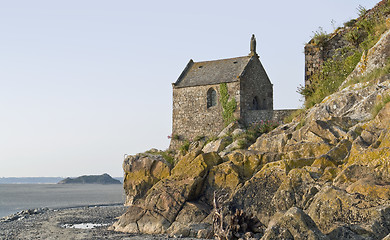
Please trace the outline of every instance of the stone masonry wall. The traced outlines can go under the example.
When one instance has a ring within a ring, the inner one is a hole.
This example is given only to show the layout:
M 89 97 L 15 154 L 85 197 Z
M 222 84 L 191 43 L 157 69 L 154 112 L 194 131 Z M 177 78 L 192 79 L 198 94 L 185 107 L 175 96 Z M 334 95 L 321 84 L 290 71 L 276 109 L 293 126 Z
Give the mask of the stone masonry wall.
M 245 119 L 244 125 L 248 126 L 252 124 L 257 123 L 258 123 L 262 121 L 267 121 L 269 120 L 274 121 L 279 123 L 283 123 L 284 118 L 285 118 L 297 110 L 295 109 L 286 109 L 284 110 L 257 110 L 249 111 L 245 112 L 245 115 L 243 119 Z
M 183 140 L 191 140 L 199 136 L 213 136 L 218 134 L 224 127 L 224 122 L 222 116 L 222 107 L 220 101 L 220 93 L 219 84 L 214 85 L 179 88 L 173 88 L 173 115 L 172 136 L 179 136 L 179 141 L 172 139 L 170 147 L 171 149 L 175 149 L 182 144 Z M 240 91 L 239 90 L 239 82 L 227 83 L 228 92 L 231 98 L 235 97 L 238 106 L 235 112 L 236 118 L 239 118 L 239 110 L 240 112 L 239 103 L 240 99 L 239 98 Z M 207 108 L 207 91 L 212 87 L 217 93 L 217 105 L 209 108 Z
M 322 70 L 322 66 L 324 62 L 335 55 L 340 54 L 336 51 L 351 44 L 345 40 L 344 36 L 346 29 L 340 29 L 333 33 L 328 40 L 320 44 L 316 44 L 313 39 L 306 45 L 304 49 L 305 53 L 305 86 L 311 85 L 312 76 L 316 73 Z
M 322 52 L 323 48 L 313 44 L 309 44 L 305 46 L 305 86 L 307 86 L 311 84 L 311 78 L 313 74 L 320 71 L 323 61 Z
M 241 118 L 245 123 L 245 112 L 255 110 L 273 110 L 273 87 L 261 63 L 257 57 L 252 57 L 251 61 L 249 62 L 241 79 L 241 99 L 240 104 L 241 114 Z M 253 101 L 256 96 L 257 98 L 260 109 L 253 109 Z

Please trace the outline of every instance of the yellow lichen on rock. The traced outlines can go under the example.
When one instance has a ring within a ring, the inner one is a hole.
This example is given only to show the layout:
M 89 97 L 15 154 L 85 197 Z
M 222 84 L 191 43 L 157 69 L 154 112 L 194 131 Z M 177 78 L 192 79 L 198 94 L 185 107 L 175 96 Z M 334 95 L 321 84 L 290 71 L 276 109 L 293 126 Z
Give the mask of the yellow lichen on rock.
M 240 182 L 240 177 L 236 167 L 235 166 L 232 162 L 226 162 L 212 168 L 209 173 L 208 179 L 207 181 L 210 187 L 214 189 L 226 189 L 226 188 L 231 191 L 233 191 L 237 186 Z
M 328 167 L 336 167 L 335 164 L 326 157 L 324 156 L 322 156 L 318 158 L 313 162 L 314 163 L 310 166 L 313 167 L 319 168 L 323 170 L 324 170 Z
M 227 159 L 233 163 L 236 167 L 238 171 L 240 176 L 245 179 L 247 179 L 251 177 L 261 162 L 258 156 L 257 155 L 250 152 L 247 152 L 243 150 L 237 150 L 232 153 L 227 155 Z
M 390 185 L 376 184 L 373 180 L 369 179 L 361 179 L 356 182 L 350 185 L 346 190 L 348 193 L 358 193 L 363 195 L 367 197 L 368 199 L 375 200 L 379 198 L 381 199 L 388 200 L 390 199 Z
M 183 157 L 178 163 L 172 170 L 172 177 L 179 180 L 182 179 L 192 178 L 199 177 L 203 177 L 208 169 L 222 162 L 222 160 L 219 155 L 215 152 L 205 153 L 194 153 L 190 152 L 190 153 Z

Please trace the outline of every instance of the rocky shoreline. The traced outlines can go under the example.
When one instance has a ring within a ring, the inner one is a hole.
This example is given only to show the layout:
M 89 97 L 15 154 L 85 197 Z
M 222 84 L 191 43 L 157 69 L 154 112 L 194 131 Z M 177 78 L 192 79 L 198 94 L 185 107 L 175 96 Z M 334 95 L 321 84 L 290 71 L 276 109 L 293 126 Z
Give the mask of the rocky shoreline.
M 200 136 L 194 139 L 183 140 L 180 149 L 170 149 L 164 152 L 153 150 L 127 157 L 123 164 L 127 212 L 111 227 L 118 231 L 137 234 L 168 234 L 202 238 L 214 237 L 221 240 L 256 239 L 268 240 L 285 239 L 390 239 L 390 29 L 390 20 L 387 27 L 375 45 L 362 56 L 359 63 L 338 90 L 314 105 L 298 111 L 290 120 L 276 127 L 267 121 L 247 126 L 238 121 L 230 124 L 216 136 Z M 390 15 L 390 1 L 386 1 L 386 8 Z
M 123 205 L 101 205 L 99 206 L 89 206 L 72 208 L 56 209 L 41 208 L 26 210 L 16 213 L 0 219 L 0 239 L 79 239 L 109 239 L 113 240 L 126 239 L 167 239 L 168 237 L 164 235 L 138 235 L 107 230 L 117 219 L 121 215 L 127 210 Z

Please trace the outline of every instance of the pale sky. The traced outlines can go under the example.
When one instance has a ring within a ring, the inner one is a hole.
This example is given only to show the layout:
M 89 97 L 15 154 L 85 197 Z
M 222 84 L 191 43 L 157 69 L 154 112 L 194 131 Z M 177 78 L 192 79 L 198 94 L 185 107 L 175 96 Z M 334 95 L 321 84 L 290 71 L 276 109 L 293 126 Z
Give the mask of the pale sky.
M 0 177 L 45 176 L 73 176 L 108 173 L 113 176 L 122 176 L 123 154 L 135 154 L 152 148 L 165 149 L 170 145 L 167 137 L 171 132 L 172 88 L 170 83 L 175 82 L 189 60 L 200 61 L 242 56 L 248 55 L 250 37 L 253 32 L 257 39 L 257 51 L 274 87 L 274 109 L 296 108 L 303 105 L 295 89 L 304 82 L 304 45 L 321 25 L 328 33 L 333 31 L 332 20 L 336 21 L 334 27 L 340 26 L 349 19 L 357 17 L 357 7 L 361 5 L 370 9 L 380 0 L 313 0 L 291 1 L 287 0 L 269 1 L 255 0 L 191 1 L 69 0 L 64 1 L 42 0 L 0 0 Z

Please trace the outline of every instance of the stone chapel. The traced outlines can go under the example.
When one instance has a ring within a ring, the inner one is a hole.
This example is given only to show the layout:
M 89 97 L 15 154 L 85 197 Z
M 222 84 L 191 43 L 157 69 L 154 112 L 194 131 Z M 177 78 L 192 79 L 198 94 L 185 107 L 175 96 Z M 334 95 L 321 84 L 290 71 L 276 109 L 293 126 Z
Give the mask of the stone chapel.
M 264 120 L 275 119 L 273 108 L 273 86 L 256 52 L 256 39 L 253 34 L 250 43 L 250 52 L 247 56 L 209 61 L 195 62 L 191 59 L 175 83 L 172 84 L 173 88 L 173 98 L 172 135 L 171 148 L 174 140 L 191 140 L 199 136 L 216 136 L 226 126 L 222 115 L 223 109 L 221 102 L 221 86 L 224 85 L 227 89 L 228 95 L 230 100 L 234 97 L 236 105 L 233 117 L 246 126 Z

